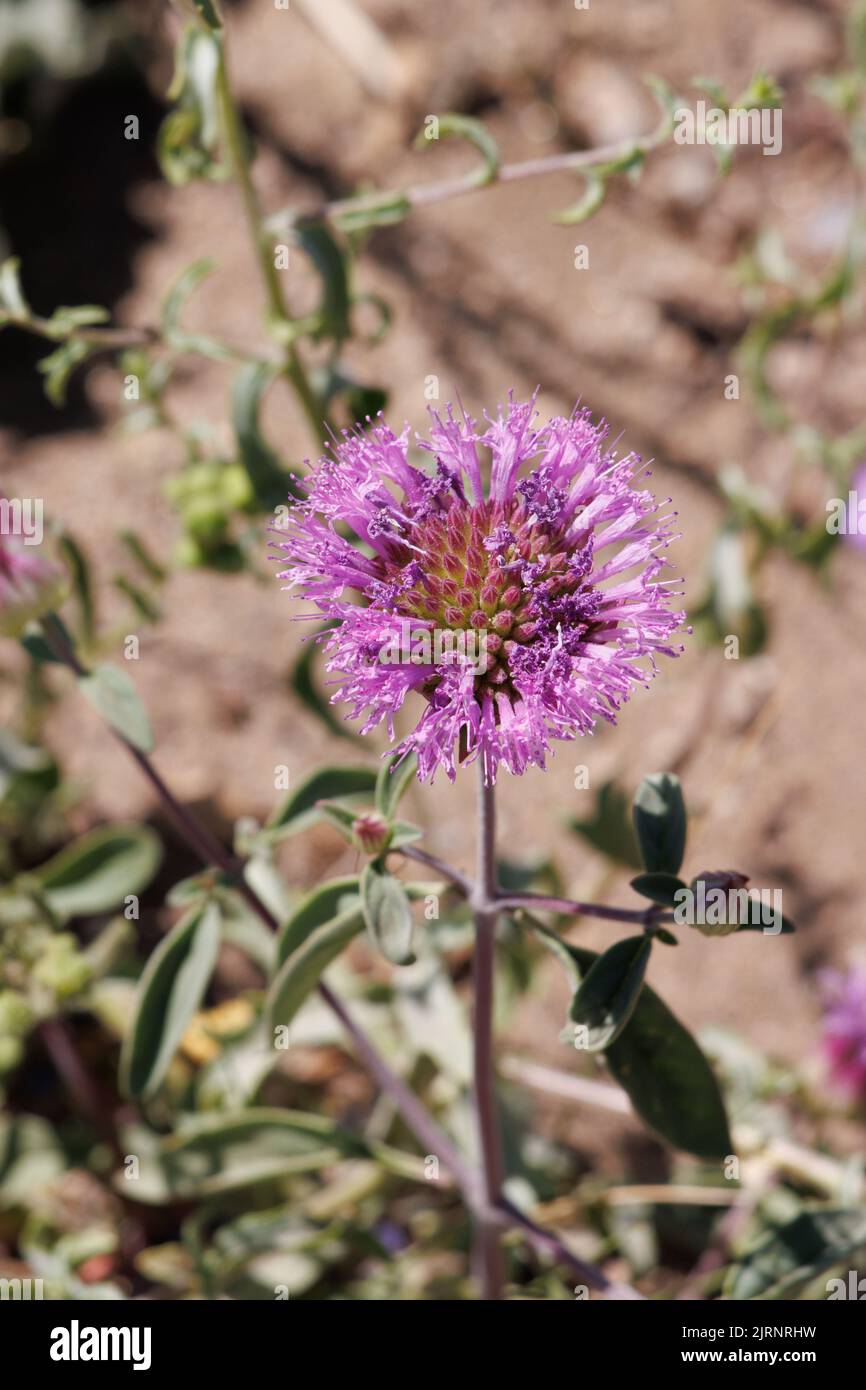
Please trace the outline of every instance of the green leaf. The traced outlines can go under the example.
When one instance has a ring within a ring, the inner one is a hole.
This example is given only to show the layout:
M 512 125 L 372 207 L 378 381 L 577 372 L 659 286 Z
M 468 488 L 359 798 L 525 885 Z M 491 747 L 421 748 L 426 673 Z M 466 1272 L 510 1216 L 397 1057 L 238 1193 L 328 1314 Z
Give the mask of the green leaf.
M 395 820 L 392 825 L 390 837 L 388 843 L 388 849 L 396 850 L 406 845 L 414 843 L 423 838 L 423 830 L 415 824 L 401 820 Z
M 677 946 L 679 943 L 677 937 L 671 932 L 663 927 L 657 927 L 652 931 L 653 938 L 669 946 Z
M 375 422 L 377 416 L 386 409 L 389 394 L 379 387 L 356 384 L 348 387 L 346 391 L 346 402 L 352 424 L 366 428 L 371 421 Z
M 31 316 L 31 309 L 22 292 L 20 281 L 20 259 L 12 257 L 5 260 L 0 266 L 0 325 L 7 319 L 16 320 L 28 320 Z
M 726 1157 L 733 1147 L 719 1084 L 705 1056 L 695 1040 L 648 985 L 644 984 L 633 1012 L 623 1032 L 603 1054 L 612 1075 L 627 1093 L 635 1110 L 648 1126 L 676 1147 L 705 1158 Z M 595 953 L 563 941 L 556 933 L 525 913 L 524 919 L 565 966 L 572 983 L 579 983 L 599 958 Z
M 417 756 L 412 753 L 407 756 L 392 754 L 383 760 L 377 777 L 375 791 L 375 805 L 380 812 L 387 820 L 392 817 L 401 799 L 417 772 Z
M 276 960 L 279 967 L 318 928 L 334 918 L 351 906 L 357 911 L 360 907 L 359 889 L 360 881 L 357 874 L 332 880 L 308 893 L 295 908 L 281 929 L 277 941 Z
M 644 867 L 650 873 L 660 872 L 676 875 L 680 869 L 685 848 L 687 822 L 685 805 L 679 781 L 672 773 L 658 773 L 644 778 L 636 794 L 633 807 L 634 823 Z
M 682 879 L 673 874 L 658 872 L 640 874 L 631 880 L 631 887 L 638 893 L 656 903 L 671 907 L 676 907 L 675 894 L 687 886 Z
M 59 548 L 69 570 L 74 593 L 79 609 L 81 625 L 81 634 L 86 643 L 91 643 L 95 629 L 95 610 L 93 596 L 93 588 L 89 561 L 85 553 L 71 534 L 67 532 L 59 538 Z
M 159 1088 L 189 1023 L 200 1005 L 216 962 L 220 943 L 220 913 L 216 905 L 211 902 L 192 908 L 174 927 L 149 958 L 138 987 L 135 1016 L 123 1044 L 121 1059 L 121 1085 L 128 1095 L 148 1098 Z
M 220 160 L 222 140 L 218 88 L 218 75 L 221 55 L 219 34 L 191 23 L 185 27 L 176 44 L 174 77 L 168 94 L 170 99 L 178 103 L 166 116 L 158 131 L 156 152 L 164 177 L 176 187 L 198 178 L 220 181 L 226 176 L 227 168 Z
M 223 26 L 223 22 L 217 4 L 212 0 L 193 0 L 196 9 L 204 21 L 212 30 L 217 31 L 221 30 Z
M 217 267 L 210 259 L 200 259 L 189 266 L 177 279 L 170 289 L 163 304 L 162 317 L 163 334 L 166 340 L 176 351 L 200 354 L 218 360 L 233 361 L 233 354 L 216 341 L 204 335 L 188 332 L 181 326 L 180 318 L 187 301 L 196 289 Z
M 317 803 L 323 800 L 370 794 L 375 791 L 376 773 L 367 767 L 335 765 L 316 770 L 300 782 L 266 822 L 263 832 L 267 837 L 275 841 L 297 833 L 322 819 L 322 813 Z
M 412 951 L 412 939 L 414 923 L 410 902 L 405 889 L 400 881 L 374 863 L 369 863 L 362 872 L 360 884 L 361 901 L 365 925 L 374 944 L 387 960 L 398 965 L 412 964 L 414 957 Z
M 162 858 L 162 850 L 158 837 L 146 826 L 116 824 L 92 831 L 75 840 L 34 871 L 53 911 L 61 918 L 92 915 L 108 911 L 121 905 L 126 897 L 137 894 L 150 882 Z
M 448 113 L 438 118 L 438 138 L 463 138 L 473 145 L 482 157 L 482 163 L 473 181 L 473 186 L 480 187 L 492 182 L 497 178 L 501 161 L 497 143 L 480 121 L 457 113 Z M 421 131 L 415 142 L 417 148 L 425 148 L 434 143 L 434 137 L 428 136 L 426 129 Z
M 354 842 L 354 827 L 356 816 L 354 811 L 337 803 L 320 801 L 317 807 L 321 819 L 338 831 L 350 845 Z
M 606 1049 L 620 1035 L 631 1017 L 637 1003 L 653 943 L 647 935 L 629 937 L 616 943 L 597 959 L 585 976 L 572 1002 L 570 1017 L 574 1024 L 589 1030 L 585 1050 L 593 1052 Z
M 37 362 L 37 370 L 45 376 L 44 389 L 48 400 L 56 407 L 60 407 L 65 403 L 68 380 L 75 367 L 81 363 L 95 350 L 93 346 L 79 339 L 69 338 L 54 351 Z
M 31 625 L 29 630 L 24 633 L 19 639 L 22 646 L 28 653 L 34 662 L 41 664 L 64 664 L 63 660 L 49 647 L 41 633 L 35 625 Z
M 561 225 L 576 225 L 590 218 L 602 205 L 606 196 L 607 186 L 606 179 L 595 169 L 589 168 L 584 171 L 585 183 L 584 193 L 576 203 L 559 213 L 553 215 L 552 220 Z
M 135 748 L 143 752 L 150 752 L 154 745 L 154 739 L 147 715 L 131 679 L 126 672 L 115 666 L 101 665 L 78 679 L 79 688 L 111 727 Z
M 583 820 L 572 819 L 568 823 L 571 830 L 585 839 L 597 850 L 608 857 L 633 869 L 640 869 L 642 865 L 627 812 L 627 798 L 614 781 L 607 781 L 599 790 L 596 810 L 592 816 Z
M 350 298 L 346 254 L 324 224 L 307 225 L 301 224 L 295 228 L 295 235 L 302 249 L 312 262 L 321 279 L 323 288 L 322 297 L 313 317 L 316 325 L 312 335 L 317 341 L 326 338 L 338 344 L 350 336 Z
M 268 992 L 265 1010 L 265 1030 L 272 1039 L 276 1027 L 289 1025 L 308 996 L 318 985 L 325 970 L 363 929 L 364 923 L 360 908 L 350 908 L 316 930 L 285 959 Z
M 264 1108 L 248 1108 L 238 1112 L 201 1115 L 185 1119 L 179 1132 L 163 1140 L 154 1151 L 142 1156 L 140 1182 L 123 1183 L 124 1194 L 135 1200 L 152 1203 L 192 1199 L 196 1202 L 328 1166 L 347 1156 L 367 1153 L 364 1145 L 352 1135 L 339 1129 L 332 1121 L 305 1112 Z M 137 1152 L 134 1136 L 125 1141 Z
M 148 579 L 158 584 L 164 582 L 167 576 L 166 568 L 152 553 L 140 536 L 130 529 L 123 529 L 118 534 L 118 538 L 129 552 L 133 560 L 141 569 Z
M 232 420 L 238 444 L 239 458 L 248 476 L 257 500 L 265 511 L 284 503 L 293 486 L 290 476 L 282 467 L 277 456 L 262 436 L 259 419 L 261 400 L 276 375 L 276 369 L 271 364 L 257 363 L 244 366 L 234 379 L 232 390 Z
M 0 728 L 0 796 L 4 795 L 12 782 L 22 774 L 42 773 L 54 766 L 50 754 L 43 748 L 23 742 L 9 729 Z
M 58 306 L 53 312 L 48 324 L 52 336 L 63 337 L 80 327 L 107 323 L 110 317 L 105 307 L 94 305 L 79 305 L 77 306 Z
M 344 208 L 335 212 L 333 219 L 335 226 L 348 235 L 361 233 L 374 227 L 397 225 L 404 220 L 411 210 L 411 203 L 404 193 L 397 191 L 387 191 L 380 194 L 353 200 Z
M 802 1212 L 790 1222 L 755 1245 L 728 1273 L 724 1293 L 725 1298 L 740 1300 L 771 1300 L 789 1298 L 795 1290 L 835 1265 L 844 1265 L 866 1247 L 866 1212 L 861 1209 L 816 1209 Z
M 650 74 L 643 79 L 652 92 L 663 113 L 664 119 L 664 128 L 672 128 L 676 112 L 682 101 L 666 80 L 655 74 Z
M 160 608 L 144 590 L 124 575 L 115 575 L 112 582 L 115 588 L 127 598 L 133 608 L 136 618 L 149 623 L 155 623 L 160 619 L 162 612 Z

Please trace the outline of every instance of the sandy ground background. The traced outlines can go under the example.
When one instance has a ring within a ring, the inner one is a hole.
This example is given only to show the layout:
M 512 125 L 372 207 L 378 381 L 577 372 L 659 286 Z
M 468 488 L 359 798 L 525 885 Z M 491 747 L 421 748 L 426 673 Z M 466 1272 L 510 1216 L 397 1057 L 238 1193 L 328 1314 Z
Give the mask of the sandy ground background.
M 811 78 L 839 63 L 841 5 L 740 0 L 721 6 L 687 0 L 595 0 L 579 13 L 568 0 L 415 3 L 363 0 L 394 50 L 405 92 L 377 98 L 298 13 L 251 0 L 229 10 L 235 85 L 261 147 L 255 173 L 267 207 L 310 206 L 369 177 L 384 185 L 460 171 L 472 155 L 454 145 L 420 156 L 409 146 L 426 113 L 458 108 L 483 117 L 511 160 L 648 131 L 657 117 L 641 76 L 655 71 L 679 88 L 707 72 L 736 92 L 763 66 L 785 87 L 784 154 L 775 160 L 741 149 L 728 181 L 719 182 L 709 150 L 672 147 L 652 158 L 638 187 L 618 180 L 600 214 L 580 229 L 555 226 L 549 215 L 580 196 L 579 181 L 568 175 L 493 189 L 416 213 L 404 226 L 375 235 L 359 267 L 357 286 L 391 302 L 395 325 L 381 346 L 348 354 L 359 375 L 391 390 L 390 419 L 423 426 L 425 377 L 439 375 L 445 400 L 457 387 L 473 412 L 539 386 L 542 410 L 567 410 L 578 395 L 625 433 L 627 445 L 654 459 L 657 491 L 674 496 L 683 532 L 675 553 L 694 604 L 720 512 L 713 476 L 728 463 L 823 512 L 823 496 L 795 474 L 790 447 L 762 428 L 748 399 L 724 400 L 724 379 L 747 318 L 733 264 L 761 225 L 779 229 L 791 254 L 817 271 L 838 251 L 854 193 L 839 126 L 808 89 Z M 783 559 L 769 564 L 764 591 L 772 632 L 764 655 L 734 662 L 696 642 L 626 709 L 616 730 L 559 749 L 549 771 L 501 783 L 502 849 L 513 859 L 554 853 L 572 894 L 632 903 L 626 874 L 606 879 L 606 864 L 562 828 L 567 817 L 588 815 L 598 785 L 614 775 L 630 790 L 648 771 L 677 770 L 694 817 L 686 869 L 742 868 L 758 886 L 781 887 L 797 936 L 706 941 L 686 933 L 678 951 L 656 951 L 650 978 L 689 1025 L 724 1024 L 778 1057 L 812 1068 L 817 1038 L 816 968 L 863 956 L 863 774 L 866 758 L 863 553 L 839 554 L 831 592 Z M 191 571 L 174 578 L 166 621 L 144 634 L 136 677 L 158 733 L 158 763 L 182 797 L 225 819 L 269 812 L 275 764 L 287 763 L 297 777 L 341 749 L 287 694 L 286 673 L 300 636 L 279 586 Z M 71 201 L 73 169 L 41 193 L 48 232 L 36 238 L 39 256 L 69 257 L 98 302 L 109 288 L 118 322 L 147 323 L 167 285 L 191 260 L 211 255 L 220 267 L 191 304 L 188 322 L 254 345 L 261 300 L 234 191 L 209 184 L 171 190 L 143 167 L 122 183 L 123 216 L 136 232 L 123 276 L 99 239 L 100 193 Z M 45 498 L 46 510 L 81 536 L 107 575 L 118 565 L 117 529 L 132 525 L 157 552 L 170 550 L 176 526 L 162 489 L 180 461 L 170 435 L 120 436 L 116 375 L 97 365 L 68 412 L 36 426 L 10 394 L 0 441 L 5 486 Z M 802 418 L 841 432 L 862 416 L 866 336 L 848 330 L 843 345 L 805 333 L 789 339 L 773 360 L 774 379 Z M 90 784 L 81 822 L 152 814 L 148 792 L 86 707 L 67 701 L 50 729 L 72 773 Z M 414 795 L 413 814 L 430 827 L 431 845 L 465 865 L 471 861 L 473 789 L 468 778 Z M 555 967 L 515 1020 L 509 1043 L 528 1056 L 569 1065 L 557 1038 L 565 1001 Z M 207 419 L 229 448 L 224 368 L 191 362 L 171 398 L 181 420 Z M 289 392 L 277 385 L 267 402 L 266 431 L 287 460 L 312 451 Z M 325 831 L 291 842 L 285 865 L 300 883 L 341 862 Z M 170 70 L 158 14 L 144 10 L 155 44 L 148 80 L 159 94 Z M 287 282 L 296 304 L 310 292 L 302 267 Z M 91 128 L 93 166 L 112 132 Z M 581 936 L 591 946 L 610 939 L 603 927 L 586 925 Z M 589 766 L 591 790 L 574 790 L 575 765 Z M 573 268 L 575 243 L 589 246 L 590 269 Z M 597 1117 L 572 1119 L 587 1144 Z M 112 283 L 100 293 L 100 256 Z

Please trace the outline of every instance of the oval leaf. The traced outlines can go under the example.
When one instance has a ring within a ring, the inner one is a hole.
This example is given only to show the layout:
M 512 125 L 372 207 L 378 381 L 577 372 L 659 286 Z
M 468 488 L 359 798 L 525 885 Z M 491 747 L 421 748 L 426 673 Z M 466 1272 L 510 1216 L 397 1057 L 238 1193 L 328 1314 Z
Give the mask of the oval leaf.
M 299 832 L 323 818 L 317 802 L 375 792 L 376 772 L 369 768 L 358 766 L 333 766 L 319 769 L 303 780 L 289 795 L 269 819 L 263 832 L 272 839 L 277 840 Z
M 631 886 L 636 892 L 652 901 L 672 908 L 678 905 L 675 894 L 687 886 L 677 875 L 661 872 L 640 874 L 631 880 Z
M 358 875 L 335 879 L 315 889 L 304 897 L 284 924 L 277 940 L 276 960 L 278 967 L 318 928 L 334 918 L 351 906 L 357 911 L 360 907 Z
M 583 1045 L 587 1051 L 600 1051 L 609 1046 L 620 1034 L 631 1017 L 638 1000 L 652 946 L 651 938 L 643 935 L 628 938 L 616 943 L 597 959 L 585 976 L 573 1000 L 570 1016 L 575 1025 L 588 1029 L 588 1041 Z
M 391 754 L 384 760 L 378 773 L 375 792 L 376 807 L 384 817 L 391 819 L 404 793 L 417 772 L 417 759 L 414 753 L 404 756 L 397 754 Z
M 391 963 L 400 965 L 413 963 L 412 942 L 414 923 L 409 897 L 399 880 L 371 863 L 367 865 L 361 877 L 361 902 L 365 924 L 374 944 Z
M 284 961 L 271 986 L 266 1003 L 266 1029 L 272 1038 L 275 1028 L 290 1024 L 308 995 L 316 988 L 325 970 L 350 942 L 363 928 L 364 922 L 360 909 L 351 909 L 316 930 Z
M 136 749 L 145 752 L 152 751 L 154 741 L 148 718 L 134 685 L 128 674 L 117 667 L 102 664 L 88 674 L 79 678 L 78 683 L 81 691 L 111 727 Z
M 35 871 L 51 907 L 58 917 L 67 918 L 106 912 L 121 905 L 127 896 L 139 893 L 152 878 L 161 860 L 162 852 L 158 837 L 146 826 L 116 824 L 90 832 L 71 843 Z
M 644 983 L 633 1012 L 621 1035 L 605 1050 L 605 1059 L 613 1076 L 629 1096 L 635 1110 L 648 1125 L 675 1146 L 703 1158 L 719 1158 L 731 1153 L 732 1145 L 724 1103 L 716 1077 L 696 1041 L 649 986 Z M 563 941 L 550 929 L 524 913 L 524 919 L 564 964 L 571 978 L 586 976 L 599 958 L 595 953 Z
M 680 871 L 685 848 L 687 820 L 685 805 L 679 780 L 671 773 L 657 773 L 644 778 L 635 797 L 633 809 L 634 823 L 643 862 L 648 873 L 660 872 L 675 875 Z
M 303 1112 L 265 1108 L 254 1108 L 227 1114 L 213 1114 L 186 1119 L 182 1131 L 163 1140 L 151 1153 L 142 1156 L 141 1181 L 130 1185 L 137 1190 L 129 1194 L 133 1199 L 150 1203 L 192 1198 L 199 1200 L 298 1173 L 314 1171 L 334 1163 L 345 1156 L 367 1151 L 353 1135 L 339 1129 L 333 1121 Z
M 190 1020 L 199 1007 L 216 962 L 220 941 L 220 914 L 215 904 L 208 903 L 193 909 L 179 921 L 148 960 L 137 990 L 137 1006 L 131 1027 L 124 1040 L 121 1058 L 122 1087 L 130 1096 L 151 1096 L 161 1083 Z

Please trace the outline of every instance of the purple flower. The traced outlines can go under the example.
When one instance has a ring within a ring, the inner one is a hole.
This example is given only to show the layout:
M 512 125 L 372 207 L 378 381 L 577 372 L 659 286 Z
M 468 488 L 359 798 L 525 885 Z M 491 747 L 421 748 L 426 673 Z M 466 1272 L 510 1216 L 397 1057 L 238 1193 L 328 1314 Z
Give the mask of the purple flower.
M 845 973 L 829 970 L 822 971 L 819 980 L 825 1004 L 822 1045 L 828 1065 L 830 1082 L 836 1090 L 852 1100 L 866 1098 L 866 969 L 853 969 Z
M 607 425 L 593 423 L 585 408 L 537 427 L 534 403 L 510 403 L 481 430 L 470 418 L 432 412 L 429 439 L 417 442 L 434 457 L 427 471 L 409 461 L 409 428 L 397 437 L 381 419 L 365 433 L 346 433 L 305 481 L 306 500 L 292 505 L 274 546 L 287 564 L 279 576 L 338 625 L 323 639 L 336 694 L 367 732 L 384 721 L 393 742 L 395 715 L 413 690 L 427 701 L 420 720 L 399 749 L 416 752 L 422 781 L 442 766 L 453 781 L 457 763 L 481 757 L 486 781 L 494 783 L 499 763 L 518 775 L 532 763 L 542 767 L 551 742 L 590 733 L 599 717 L 612 721 L 636 685 L 648 685 L 658 652 L 676 656 L 683 648 L 671 642 L 685 615 L 671 610 L 672 582 L 660 579 L 674 520 L 636 480 L 649 473 L 632 453 L 621 458 L 606 445 Z M 439 658 L 435 637 L 443 632 L 464 637 L 466 652 L 481 644 L 483 660 Z M 490 452 L 489 478 L 483 482 L 480 449 Z

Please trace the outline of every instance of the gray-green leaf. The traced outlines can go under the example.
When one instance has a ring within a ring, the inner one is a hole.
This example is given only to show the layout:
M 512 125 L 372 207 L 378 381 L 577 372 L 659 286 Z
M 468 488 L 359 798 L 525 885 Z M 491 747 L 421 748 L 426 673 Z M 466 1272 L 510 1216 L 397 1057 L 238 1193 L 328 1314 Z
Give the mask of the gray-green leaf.
M 158 837 L 146 826 L 116 824 L 89 832 L 71 843 L 35 871 L 52 911 L 61 919 L 107 912 L 121 905 L 126 897 L 139 893 L 150 881 L 159 864 L 162 853 Z
M 807 1283 L 832 1266 L 846 1262 L 866 1246 L 866 1211 L 859 1209 L 818 1209 L 801 1212 L 796 1218 L 755 1245 L 729 1272 L 724 1297 L 737 1300 L 772 1300 L 788 1297 L 799 1287 Z
M 130 677 L 118 667 L 100 664 L 87 674 L 79 678 L 78 684 L 83 695 L 89 700 L 110 726 L 135 748 L 143 752 L 151 751 L 155 742 L 147 714 Z
M 126 1093 L 138 1097 L 149 1097 L 158 1089 L 189 1023 L 200 1005 L 216 962 L 220 941 L 220 914 L 216 905 L 211 902 L 194 908 L 179 921 L 148 960 L 138 987 L 136 1013 L 124 1041 L 121 1059 L 121 1083 Z
M 296 786 L 267 821 L 263 831 L 266 838 L 276 841 L 297 833 L 323 818 L 317 803 L 324 800 L 373 793 L 376 785 L 376 773 L 369 768 L 358 766 L 331 766 L 316 770 Z
M 317 986 L 325 970 L 363 929 L 364 923 L 360 908 L 351 908 L 317 929 L 285 959 L 270 988 L 266 1003 L 266 1030 L 271 1038 L 276 1027 L 289 1025 L 308 996 Z
M 315 889 L 304 897 L 284 924 L 278 937 L 276 957 L 278 967 L 295 951 L 301 946 L 314 931 L 350 907 L 360 908 L 358 875 L 352 875 L 335 879 Z
M 414 923 L 410 902 L 405 889 L 400 881 L 374 863 L 369 863 L 361 875 L 361 900 L 365 925 L 374 944 L 390 962 L 400 965 L 409 964 L 413 961 L 412 942 Z

